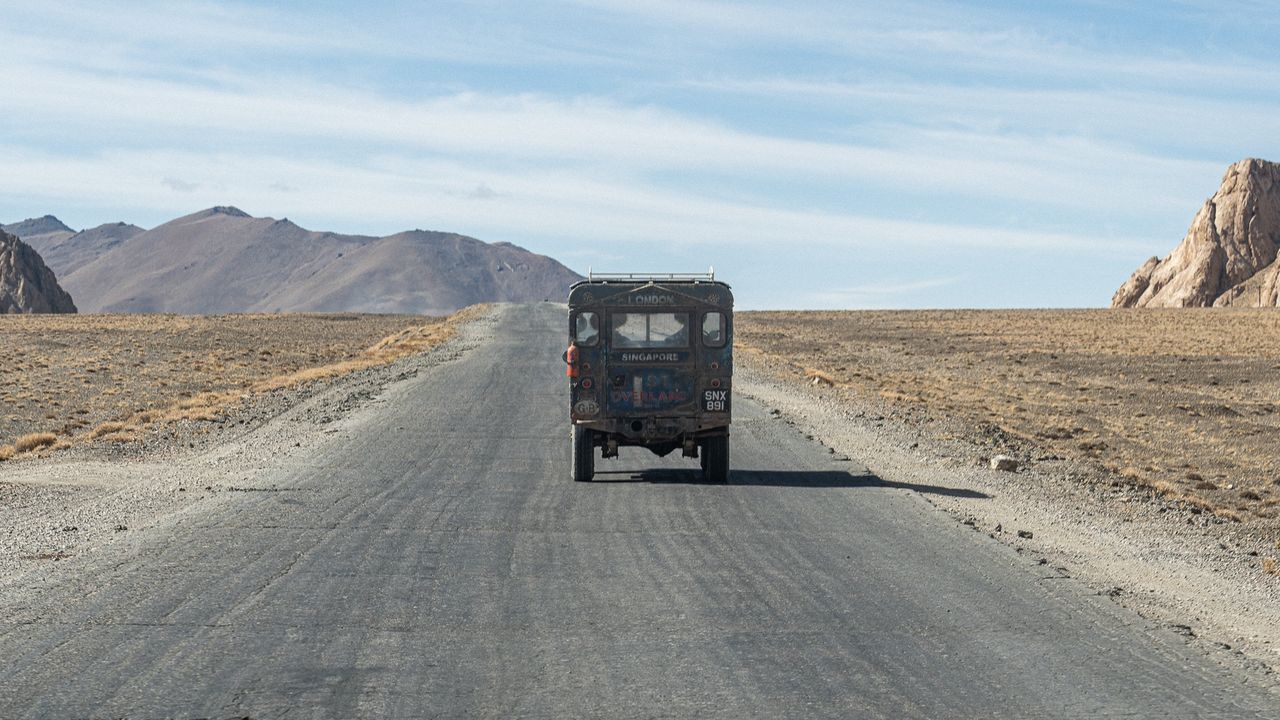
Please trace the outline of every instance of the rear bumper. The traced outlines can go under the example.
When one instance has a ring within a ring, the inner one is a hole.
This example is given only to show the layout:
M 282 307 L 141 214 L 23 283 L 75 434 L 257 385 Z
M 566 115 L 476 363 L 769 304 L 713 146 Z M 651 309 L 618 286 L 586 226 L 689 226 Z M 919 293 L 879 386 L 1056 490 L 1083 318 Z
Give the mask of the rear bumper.
M 726 434 L 730 423 L 729 417 L 692 417 L 635 416 L 601 420 L 579 421 L 575 425 L 594 430 L 598 434 L 613 439 L 618 445 L 647 446 L 664 444 L 686 440 Z

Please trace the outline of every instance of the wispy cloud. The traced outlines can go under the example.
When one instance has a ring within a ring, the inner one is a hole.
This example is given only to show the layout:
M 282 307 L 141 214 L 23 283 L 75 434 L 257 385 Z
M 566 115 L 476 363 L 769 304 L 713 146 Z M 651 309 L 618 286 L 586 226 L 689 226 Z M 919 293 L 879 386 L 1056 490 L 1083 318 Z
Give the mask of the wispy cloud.
M 0 82 L 25 100 L 27 116 L 37 117 L 50 134 L 77 134 L 92 126 L 113 125 L 153 142 L 169 138 L 172 145 L 206 144 L 221 136 L 221 142 L 233 146 L 250 138 L 257 144 L 268 138 L 302 147 L 316 141 L 342 142 L 350 151 L 374 152 L 389 146 L 452 157 L 469 156 L 475 165 L 516 165 L 588 169 L 643 182 L 647 174 L 680 172 L 691 178 L 716 174 L 798 184 L 862 182 L 912 193 L 938 192 L 1076 208 L 1123 207 L 1139 194 L 1151 205 L 1173 207 L 1186 202 L 1170 179 L 1182 180 L 1205 173 L 1206 164 L 1147 155 L 1124 147 L 1077 137 L 1020 137 L 1000 132 L 915 130 L 878 138 L 883 144 L 819 141 L 758 134 L 654 107 L 630 107 L 597 98 L 561 99 L 529 94 L 504 96 L 464 93 L 416 101 L 397 100 L 358 90 L 297 82 L 286 90 L 264 87 L 252 77 L 240 77 L 233 86 L 214 88 L 169 80 L 132 79 L 106 84 L 91 74 L 26 65 L 19 61 L 0 68 Z M 1100 168 L 1121 168 L 1098 184 Z
M 530 227 L 577 242 L 714 245 L 741 248 L 768 248 L 799 244 L 814 253 L 883 247 L 1029 249 L 1068 254 L 1131 253 L 1145 245 L 1138 239 L 1013 230 L 996 226 L 920 222 L 873 216 L 776 208 L 692 196 L 671 190 L 645 189 L 620 181 L 609 182 L 570 173 L 517 171 L 495 177 L 492 171 L 479 172 L 455 161 L 383 159 L 362 168 L 326 161 L 256 155 L 136 152 L 114 152 L 90 158 L 59 158 L 0 146 L 0 163 L 9 171 L 0 177 L 0 193 L 57 197 L 75 194 L 104 203 L 114 198 L 132 205 L 152 196 L 152 178 L 179 167 L 194 173 L 193 194 L 165 202 L 165 212 L 191 211 L 193 200 L 202 205 L 230 204 L 271 208 L 295 218 L 311 217 L 339 223 L 338 229 L 356 231 L 372 217 L 381 218 L 382 230 L 421 224 L 425 218 L 440 227 L 483 227 L 498 237 L 514 237 Z M 479 219 L 469 194 L 456 192 L 459 182 L 481 187 L 492 180 L 505 191 L 488 199 L 495 207 Z M 274 178 L 289 178 L 299 192 L 282 191 Z
M 843 58 L 892 60 L 890 76 L 904 78 L 917 70 L 982 71 L 986 77 L 1021 78 L 1035 84 L 1084 81 L 1089 87 L 1193 87 L 1246 90 L 1275 85 L 1280 76 L 1280 61 L 1252 57 L 1245 61 L 1228 45 L 1209 57 L 1199 57 L 1195 46 L 1164 47 L 1154 36 L 1141 46 L 1117 42 L 1097 33 L 1097 21 L 1085 19 L 1077 27 L 1063 20 L 1072 13 L 1065 9 L 1050 15 L 1051 24 L 1035 16 L 1042 9 L 1031 3 L 1021 8 L 933 2 L 863 3 L 796 2 L 783 5 L 727 3 L 716 0 L 663 0 L 638 4 L 624 0 L 576 0 L 573 4 L 604 10 L 633 20 L 666 26 L 693 35 L 712 33 L 723 43 L 776 43 L 796 46 Z M 1234 17 L 1231 26 L 1257 29 L 1280 24 L 1251 0 L 1215 3 L 1193 1 L 1151 6 L 1137 2 L 1121 13 L 1115 2 L 1093 3 L 1101 21 L 1125 15 L 1145 24 L 1171 21 L 1181 15 L 1198 29 Z
M 456 10 L 467 3 L 437 2 L 428 13 L 408 13 L 399 4 L 309 5 L 303 10 L 245 2 L 157 2 L 153 0 L 108 4 L 78 0 L 53 3 L 36 0 L 8 0 L 0 10 L 0 18 L 10 19 L 0 27 L 0 40 L 15 55 L 78 66 L 120 70 L 148 78 L 171 74 L 195 77 L 214 68 L 255 67 L 266 57 L 287 65 L 299 58 L 328 61 L 339 57 L 366 63 L 421 61 L 484 66 L 576 65 L 605 66 L 619 62 L 615 54 L 568 44 L 557 37 L 531 38 L 516 20 L 503 20 L 497 11 L 480 33 L 473 22 L 458 22 Z
M 473 188 L 467 195 L 468 198 L 475 200 L 490 200 L 499 197 L 500 194 L 485 183 L 480 183 Z
M 1133 138 L 1153 116 L 1167 118 L 1165 137 L 1187 137 L 1189 126 L 1213 113 L 1197 100 L 1166 95 L 977 87 L 939 84 L 808 82 L 794 78 L 697 82 L 699 89 L 754 93 L 769 98 L 833 98 L 858 105 L 861 125 L 822 140 L 750 132 L 710 119 L 648 105 L 626 105 L 606 98 L 464 92 L 408 100 L 302 78 L 262 78 L 259 73 L 224 70 L 196 77 L 127 75 L 105 82 L 101 71 L 19 59 L 0 68 L 0 81 L 51 134 L 78 136 L 89 126 L 117 126 L 125 139 L 145 131 L 148 141 L 188 147 L 192 140 L 233 146 L 248 138 L 303 147 L 318 141 L 340 142 L 353 153 L 393 146 L 452 157 L 471 156 L 473 164 L 552 164 L 624 175 L 639 183 L 652 174 L 785 180 L 793 187 L 835 183 L 874 183 L 879 190 L 894 188 L 909 195 L 937 193 L 1078 209 L 1126 209 L 1140 196 L 1147 207 L 1170 210 L 1187 204 L 1186 185 L 1223 162 L 1173 158 L 1115 140 L 1118 127 Z M 273 20 L 255 9 L 196 6 L 184 23 L 165 16 L 162 25 L 170 37 L 181 39 L 205 23 L 216 31 Z M 710 23 L 727 9 L 714 3 L 647 4 L 643 12 L 670 22 Z M 1280 115 L 1264 102 L 1231 108 L 1235 128 L 1242 122 L 1251 134 L 1275 133 Z M 756 5 L 731 14 L 745 32 L 775 32 L 785 12 Z M 939 29 L 911 41 L 989 48 L 993 43 L 954 39 Z M 271 30 L 237 35 L 241 42 L 294 46 Z M 822 14 L 803 10 L 788 15 L 794 24 L 833 25 Z M 604 3 L 616 12 L 638 12 L 630 4 Z
M 815 103 L 835 113 L 843 106 L 855 105 L 861 114 L 874 118 L 897 118 L 923 125 L 961 127 L 976 131 L 1021 130 L 1045 134 L 1121 138 L 1132 144 L 1177 143 L 1220 144 L 1227 139 L 1226 123 L 1252 137 L 1280 133 L 1280 98 L 1253 94 L 1224 99 L 1212 97 L 1213 87 L 1205 87 L 1205 94 L 1119 89 L 1086 90 L 1066 87 L 1018 87 L 990 85 L 901 82 L 852 82 L 792 77 L 689 80 L 682 84 L 704 91 L 788 99 L 793 102 Z
M 915 296 L 919 296 L 922 292 L 952 285 L 960 281 L 959 277 L 931 278 L 919 280 L 881 281 L 854 286 L 804 294 L 799 304 L 815 307 L 843 307 L 853 309 L 914 306 L 922 304 L 913 300 Z
M 160 181 L 163 186 L 180 193 L 191 193 L 199 189 L 200 185 L 197 183 L 188 182 L 171 176 L 167 176 Z

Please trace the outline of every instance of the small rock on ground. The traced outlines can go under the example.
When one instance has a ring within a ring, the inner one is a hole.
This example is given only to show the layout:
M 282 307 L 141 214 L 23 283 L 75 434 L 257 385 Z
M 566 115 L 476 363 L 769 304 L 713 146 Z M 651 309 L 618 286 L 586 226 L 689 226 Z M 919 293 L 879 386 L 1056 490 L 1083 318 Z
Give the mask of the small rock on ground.
M 1005 455 L 997 455 L 991 458 L 990 463 L 990 467 L 995 470 L 1009 472 L 1013 472 L 1017 470 L 1019 466 L 1018 460 Z

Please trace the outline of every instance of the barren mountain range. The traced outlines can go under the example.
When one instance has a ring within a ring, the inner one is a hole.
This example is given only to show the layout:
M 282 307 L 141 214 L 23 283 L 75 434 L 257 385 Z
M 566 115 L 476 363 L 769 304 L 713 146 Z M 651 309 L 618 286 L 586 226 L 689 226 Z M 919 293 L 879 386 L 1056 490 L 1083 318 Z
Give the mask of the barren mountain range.
M 1163 260 L 1152 256 L 1113 295 L 1112 307 L 1195 307 L 1218 306 L 1271 307 L 1280 306 L 1280 262 L 1276 259 L 1280 246 L 1280 164 L 1257 159 L 1245 159 L 1229 167 L 1219 189 L 1199 210 L 1181 244 Z
M 125 240 L 144 231 L 141 227 L 121 222 L 105 224 L 78 232 L 69 228 L 55 217 L 47 215 L 41 218 L 28 220 L 3 227 L 5 230 L 18 236 L 38 251 L 44 260 L 57 274 L 60 278 L 95 259 Z
M 0 231 L 0 314 L 19 313 L 75 313 L 77 309 L 71 298 L 59 285 L 54 275 L 35 250 L 14 235 Z
M 77 233 L 50 216 L 5 226 L 40 251 L 85 312 L 163 312 L 186 313 L 320 311 L 443 314 L 477 302 L 561 300 L 579 276 L 557 261 L 508 243 L 489 243 L 457 234 L 416 230 L 378 237 L 309 231 L 285 219 L 255 218 L 234 207 L 215 207 L 170 221 L 150 230 L 122 223 L 104 225 Z

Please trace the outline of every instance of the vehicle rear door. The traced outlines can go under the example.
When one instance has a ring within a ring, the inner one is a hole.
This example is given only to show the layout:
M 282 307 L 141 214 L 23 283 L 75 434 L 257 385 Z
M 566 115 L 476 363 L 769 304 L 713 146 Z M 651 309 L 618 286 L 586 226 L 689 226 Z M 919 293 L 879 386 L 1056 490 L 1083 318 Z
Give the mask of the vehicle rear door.
M 697 381 L 695 349 L 691 341 L 694 313 L 687 309 L 664 308 L 660 310 L 635 310 L 610 312 L 608 343 L 608 389 L 606 400 L 610 413 L 616 416 L 671 415 L 693 415 L 697 409 Z

